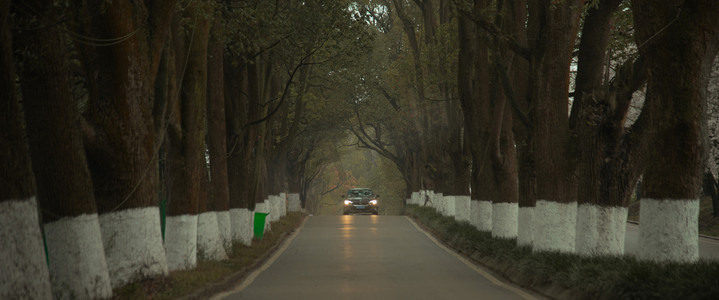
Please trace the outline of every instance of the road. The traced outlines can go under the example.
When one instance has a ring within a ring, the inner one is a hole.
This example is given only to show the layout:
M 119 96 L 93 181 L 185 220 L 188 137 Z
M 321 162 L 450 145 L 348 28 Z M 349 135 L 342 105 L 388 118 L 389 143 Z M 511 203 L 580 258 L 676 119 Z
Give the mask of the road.
M 397 216 L 317 216 L 309 217 L 298 234 L 292 236 L 268 263 L 252 274 L 238 287 L 213 299 L 220 299 L 372 299 L 537 299 L 535 295 L 499 280 L 485 270 L 474 265 L 439 244 L 405 217 Z
M 699 237 L 699 252 L 700 258 L 719 260 L 719 240 L 707 238 Z M 639 226 L 631 223 L 627 223 L 625 241 L 625 253 L 630 254 L 635 254 L 638 250 L 639 230 Z

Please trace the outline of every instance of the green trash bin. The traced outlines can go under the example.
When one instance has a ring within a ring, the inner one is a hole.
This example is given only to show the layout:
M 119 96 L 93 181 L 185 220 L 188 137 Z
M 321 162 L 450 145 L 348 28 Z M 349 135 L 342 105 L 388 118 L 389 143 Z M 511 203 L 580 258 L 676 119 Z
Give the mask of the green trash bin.
M 254 236 L 260 240 L 263 236 L 265 225 L 266 216 L 270 213 L 255 212 L 254 223 Z

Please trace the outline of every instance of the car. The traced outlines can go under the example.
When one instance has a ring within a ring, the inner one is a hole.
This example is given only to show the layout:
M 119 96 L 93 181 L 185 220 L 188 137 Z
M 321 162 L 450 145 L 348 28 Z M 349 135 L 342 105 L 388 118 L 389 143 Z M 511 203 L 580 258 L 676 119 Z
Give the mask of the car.
M 374 193 L 372 189 L 366 188 L 353 188 L 348 190 L 346 195 L 342 195 L 343 200 L 344 198 L 343 214 L 347 215 L 351 213 L 371 213 L 374 215 L 378 215 L 379 209 L 377 198 L 380 196 Z

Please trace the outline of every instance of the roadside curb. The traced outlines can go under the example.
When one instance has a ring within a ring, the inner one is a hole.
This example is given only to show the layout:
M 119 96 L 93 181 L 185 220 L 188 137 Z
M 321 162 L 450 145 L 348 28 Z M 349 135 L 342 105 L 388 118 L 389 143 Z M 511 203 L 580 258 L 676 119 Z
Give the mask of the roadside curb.
M 275 244 L 266 252 L 249 266 L 242 269 L 226 277 L 223 281 L 209 285 L 196 291 L 191 294 L 178 298 L 179 299 L 187 300 L 202 299 L 210 299 L 219 295 L 222 293 L 231 291 L 235 286 L 239 285 L 254 271 L 258 269 L 266 263 L 277 251 L 283 245 L 287 238 L 299 230 L 307 220 L 309 216 L 305 215 L 299 225 L 291 231 L 282 233 Z

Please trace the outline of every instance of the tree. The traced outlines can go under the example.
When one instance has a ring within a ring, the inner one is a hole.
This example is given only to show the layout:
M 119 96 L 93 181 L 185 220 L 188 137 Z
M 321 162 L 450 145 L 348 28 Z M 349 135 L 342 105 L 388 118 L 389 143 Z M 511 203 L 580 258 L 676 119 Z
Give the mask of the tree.
M 207 146 L 210 159 L 210 193 L 208 202 L 212 204 L 209 209 L 216 212 L 219 230 L 222 238 L 225 251 L 231 251 L 232 246 L 231 229 L 231 219 L 230 215 L 227 155 L 226 128 L 224 81 L 224 48 L 222 10 L 216 9 L 212 27 L 208 52 L 207 110 L 208 118 Z
M 549 250 L 567 252 L 574 252 L 576 217 L 576 196 L 574 171 L 570 153 L 570 134 L 568 124 L 568 76 L 572 53 L 582 9 L 582 1 L 572 1 L 556 3 L 528 1 L 529 18 L 527 28 L 530 51 L 529 62 L 532 81 L 530 90 L 532 127 L 529 134 L 532 135 L 532 155 L 536 170 L 536 200 L 533 245 L 535 250 Z
M 636 0 L 631 2 L 636 31 L 635 37 L 640 54 L 644 58 L 648 70 L 646 108 L 655 131 L 652 138 L 655 151 L 650 154 L 642 185 L 640 244 L 639 257 L 647 260 L 690 262 L 698 259 L 698 219 L 699 200 L 706 148 L 706 91 L 711 69 L 719 44 L 719 21 L 716 17 L 719 10 L 719 5 L 712 1 L 675 1 L 671 4 L 659 6 L 649 2 Z
M 207 53 L 212 11 L 208 1 L 193 3 L 185 12 L 192 23 L 186 31 L 190 35 L 182 38 L 185 43 L 178 43 L 183 47 L 187 47 L 186 61 L 180 56 L 186 63 L 185 73 L 180 75 L 181 83 L 179 102 L 173 104 L 177 113 L 168 127 L 168 175 L 170 184 L 169 188 L 168 215 L 166 222 L 165 247 L 167 252 L 168 268 L 172 270 L 192 269 L 196 266 L 198 233 L 198 207 L 207 205 L 207 190 L 203 182 L 207 181 L 206 150 L 205 138 L 207 131 Z M 225 255 L 206 252 L 209 257 Z M 225 251 L 220 248 L 212 251 Z
M 15 69 L 13 60 L 12 41 L 10 30 L 9 11 L 10 1 L 0 1 L 0 92 L 0 99 L 4 111 L 0 116 L 0 123 L 3 129 L 0 133 L 0 166 L 4 170 L 0 174 L 0 236 L 4 246 L 0 249 L 0 284 L 0 298 L 19 298 L 30 297 L 40 299 L 52 299 L 48 268 L 44 259 L 43 243 L 38 217 L 33 174 L 31 168 L 29 151 L 26 143 L 21 107 L 18 101 L 15 85 Z
M 78 5 L 77 14 L 72 20 L 71 31 L 76 32 L 89 96 L 87 108 L 83 115 L 83 132 L 88 165 L 92 176 L 104 245 L 112 286 L 116 287 L 145 278 L 167 273 L 167 266 L 161 235 L 157 196 L 158 176 L 157 155 L 159 148 L 155 138 L 155 123 L 153 119 L 154 87 L 169 28 L 170 17 L 173 13 L 176 0 L 150 2 L 134 2 L 91 3 Z
M 570 125 L 576 137 L 578 178 L 578 201 L 576 247 L 577 252 L 584 255 L 596 255 L 600 254 L 623 255 L 626 216 L 629 199 L 643 169 L 640 156 L 647 151 L 645 122 L 628 123 L 627 119 L 634 92 L 642 87 L 647 77 L 641 58 L 635 55 L 625 58 L 620 56 L 625 52 L 634 52 L 631 44 L 618 37 L 624 27 L 628 27 L 628 12 L 620 1 L 605 1 L 589 8 L 585 18 L 578 51 L 578 65 Z
M 112 294 L 90 174 L 87 166 L 80 128 L 80 117 L 77 103 L 71 90 L 69 62 L 69 54 L 64 25 L 60 20 L 63 12 L 50 1 L 27 1 L 20 4 L 23 8 L 15 19 L 17 31 L 14 40 L 17 53 L 21 53 L 22 67 L 20 73 L 24 111 L 26 116 L 28 137 L 42 215 L 53 294 L 57 298 L 108 298 Z

